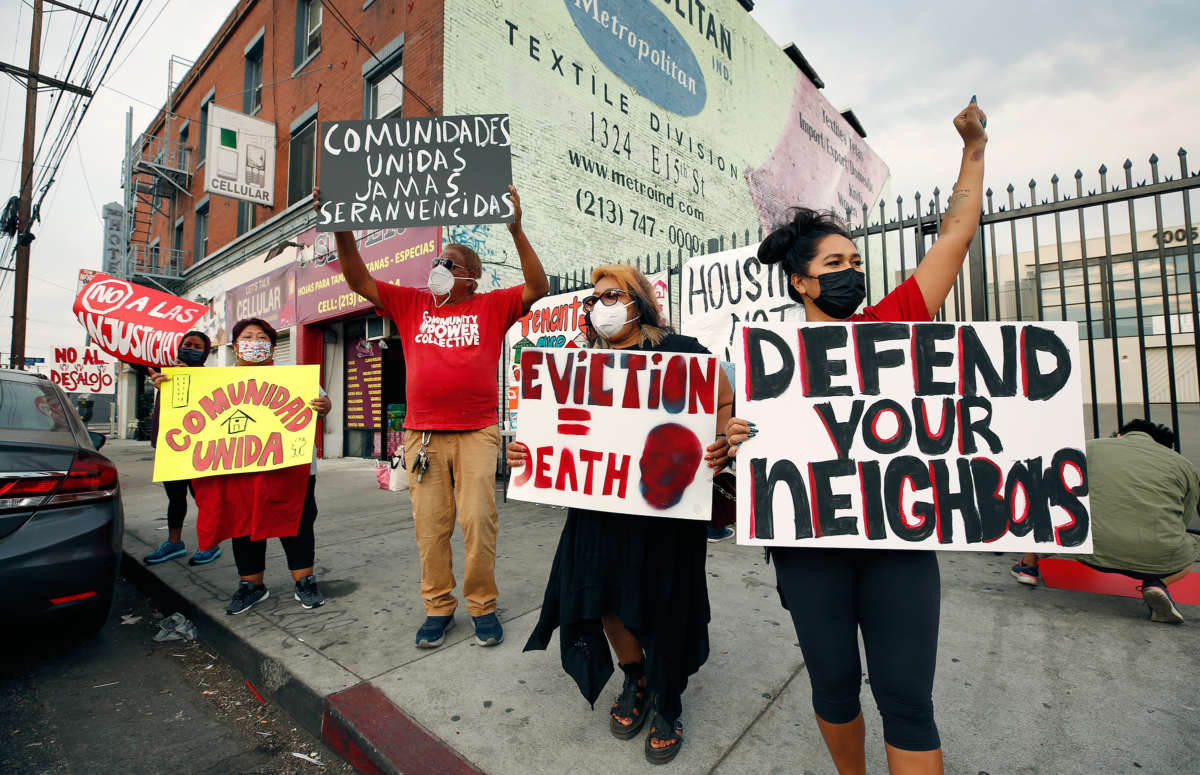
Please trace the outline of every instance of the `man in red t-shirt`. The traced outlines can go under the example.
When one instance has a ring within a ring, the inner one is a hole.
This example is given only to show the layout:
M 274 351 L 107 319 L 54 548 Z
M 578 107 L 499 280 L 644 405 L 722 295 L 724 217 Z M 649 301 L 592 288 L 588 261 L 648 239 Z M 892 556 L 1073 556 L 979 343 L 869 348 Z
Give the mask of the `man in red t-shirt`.
M 515 217 L 509 226 L 521 263 L 525 284 L 487 293 L 475 293 L 483 269 L 477 253 L 462 244 L 448 244 L 434 261 L 426 291 L 376 281 L 368 272 L 350 232 L 335 233 L 340 266 L 349 287 L 379 308 L 394 321 L 403 344 L 407 401 L 405 459 L 409 468 L 429 461 L 423 473 L 410 475 L 410 493 L 422 571 L 421 588 L 427 616 L 416 637 L 416 646 L 430 649 L 442 643 L 456 607 L 450 541 L 456 520 L 462 527 L 466 552 L 463 591 L 479 645 L 497 645 L 504 637 L 496 612 L 498 592 L 494 574 L 498 524 L 495 500 L 495 471 L 501 442 L 497 414 L 498 395 L 497 366 L 506 330 L 550 290 L 540 261 L 522 230 L 520 201 L 515 188 L 509 186 Z

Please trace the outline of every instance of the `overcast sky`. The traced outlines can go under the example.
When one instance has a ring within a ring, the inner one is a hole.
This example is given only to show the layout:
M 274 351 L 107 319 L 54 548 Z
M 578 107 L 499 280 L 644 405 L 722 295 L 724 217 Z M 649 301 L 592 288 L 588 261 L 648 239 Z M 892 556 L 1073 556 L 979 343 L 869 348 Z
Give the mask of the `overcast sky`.
M 1137 178 L 1149 176 L 1146 158 L 1157 151 L 1168 173 L 1178 173 L 1176 151 L 1181 145 L 1193 152 L 1192 169 L 1200 168 L 1200 104 L 1196 74 L 1200 66 L 1200 4 L 1194 0 L 1140 0 L 1130 3 L 1067 0 L 994 3 L 869 1 L 836 3 L 760 0 L 753 15 L 780 45 L 794 41 L 825 82 L 825 96 L 840 109 L 852 108 L 868 133 L 867 141 L 891 167 L 893 194 L 952 187 L 960 147 L 950 121 L 975 93 L 989 116 L 988 184 L 1000 192 L 1011 180 L 1022 194 L 1032 176 L 1046 190 L 1053 172 L 1070 181 L 1076 167 L 1085 170 L 1085 187 L 1096 185 L 1095 169 L 1103 162 L 1116 171 L 1131 156 Z M 45 205 L 33 250 L 27 356 L 48 356 L 52 344 L 80 344 L 83 332 L 70 313 L 78 268 L 98 268 L 102 241 L 99 207 L 122 199 L 119 178 L 126 109 L 133 106 L 135 136 L 148 121 L 166 98 L 167 64 L 172 53 L 194 59 L 223 21 L 230 0 L 146 0 L 105 87 L 96 97 Z M 24 87 L 0 76 L 0 195 L 16 194 L 24 111 Z M 0 62 L 27 65 L 31 12 L 22 1 L 0 2 Z M 60 11 L 46 14 L 42 71 L 61 74 L 73 29 L 77 35 L 82 22 L 75 13 Z M 7 365 L 10 344 L 12 277 L 0 289 L 0 352 Z M 39 115 L 45 118 L 53 92 L 40 94 Z

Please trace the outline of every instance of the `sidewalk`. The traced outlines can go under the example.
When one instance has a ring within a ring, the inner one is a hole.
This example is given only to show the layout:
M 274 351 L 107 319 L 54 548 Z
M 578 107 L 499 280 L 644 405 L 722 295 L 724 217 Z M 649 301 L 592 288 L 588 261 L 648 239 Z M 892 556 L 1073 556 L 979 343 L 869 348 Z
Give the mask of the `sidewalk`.
M 126 574 L 156 594 L 167 613 L 179 609 L 196 621 L 202 636 L 242 670 L 262 692 L 366 772 L 483 772 L 501 775 L 540 773 L 645 773 L 656 770 L 642 758 L 643 738 L 621 743 L 608 733 L 607 710 L 620 685 L 615 675 L 592 712 L 561 668 L 556 644 L 547 652 L 521 653 L 536 618 L 565 511 L 511 501 L 501 506 L 497 569 L 506 639 L 498 648 L 478 648 L 463 604 L 445 645 L 431 652 L 414 648 L 414 633 L 424 617 L 408 495 L 377 490 L 371 462 L 354 459 L 320 461 L 318 477 L 317 574 L 328 603 L 308 612 L 296 602 L 278 541 L 269 542 L 267 580 L 272 597 L 240 617 L 224 615 L 237 581 L 230 547 L 215 563 L 192 569 L 182 559 L 144 570 L 139 559 L 165 538 L 165 493 L 151 479 L 152 452 L 147 442 L 110 441 L 103 450 L 120 468 L 126 519 Z M 941 557 L 943 600 L 935 702 L 949 773 L 1034 774 L 1195 772 L 1200 758 L 1200 606 L 1180 606 L 1189 623 L 1178 627 L 1148 623 L 1141 601 L 1019 586 L 1008 574 L 1011 556 L 945 552 Z M 761 551 L 725 543 L 709 545 L 710 657 L 684 694 L 685 747 L 666 771 L 680 773 L 831 773 L 834 769 L 813 722 L 808 679 L 790 620 L 777 601 L 773 569 L 764 565 Z M 864 685 L 869 770 L 886 772 L 878 713 Z M 189 552 L 195 549 L 193 505 L 184 532 Z M 455 535 L 456 567 L 462 568 L 461 535 Z

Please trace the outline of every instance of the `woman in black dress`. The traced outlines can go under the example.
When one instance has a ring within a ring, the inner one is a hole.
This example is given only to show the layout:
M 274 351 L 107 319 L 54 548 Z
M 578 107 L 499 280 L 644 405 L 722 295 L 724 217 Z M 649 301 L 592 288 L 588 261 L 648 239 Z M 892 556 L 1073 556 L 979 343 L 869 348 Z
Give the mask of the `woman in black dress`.
M 524 650 L 545 650 L 558 627 L 563 667 L 576 681 L 585 697 L 592 705 L 613 671 L 609 647 L 615 652 L 624 675 L 623 687 L 610 712 L 610 729 L 617 738 L 632 739 L 643 727 L 652 698 L 654 715 L 645 746 L 646 759 L 655 764 L 672 761 L 682 744 L 681 697 L 689 678 L 707 660 L 709 608 L 705 572 L 708 522 L 618 514 L 571 508 L 555 556 L 538 623 Z M 641 272 L 629 266 L 606 266 L 593 271 L 594 294 L 584 302 L 590 347 L 663 352 L 708 353 L 696 339 L 675 334 L 662 323 L 651 285 Z M 716 471 L 726 466 L 728 443 L 718 431 L 731 416 L 733 391 L 722 373 L 720 377 L 715 441 L 706 449 L 706 463 Z M 515 468 L 525 465 L 525 449 L 515 441 L 507 446 L 508 463 Z

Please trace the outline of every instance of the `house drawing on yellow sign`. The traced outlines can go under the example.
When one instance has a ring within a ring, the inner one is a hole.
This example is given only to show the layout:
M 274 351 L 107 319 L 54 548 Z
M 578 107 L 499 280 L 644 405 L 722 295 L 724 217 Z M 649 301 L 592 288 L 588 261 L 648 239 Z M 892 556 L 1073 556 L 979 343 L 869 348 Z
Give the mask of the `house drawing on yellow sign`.
M 247 422 L 256 422 L 252 417 L 242 410 L 238 410 L 220 423 L 226 427 L 227 434 L 231 435 L 245 432 L 247 426 Z

